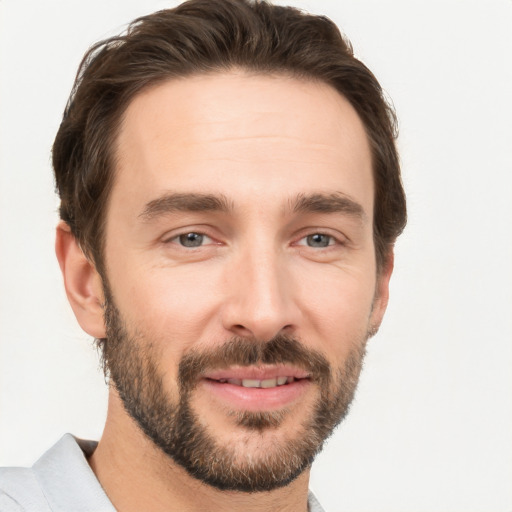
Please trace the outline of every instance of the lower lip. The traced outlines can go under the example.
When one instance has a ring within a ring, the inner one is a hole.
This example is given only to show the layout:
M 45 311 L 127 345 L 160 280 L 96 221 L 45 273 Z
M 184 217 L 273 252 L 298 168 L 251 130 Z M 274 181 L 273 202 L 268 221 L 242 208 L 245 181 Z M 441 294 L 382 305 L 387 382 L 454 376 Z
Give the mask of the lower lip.
M 215 380 L 203 379 L 201 385 L 212 397 L 217 399 L 233 408 L 248 411 L 268 411 L 277 410 L 291 405 L 295 402 L 302 398 L 311 384 L 310 379 L 300 379 L 288 384 L 271 388 L 248 388 L 227 383 L 221 383 Z

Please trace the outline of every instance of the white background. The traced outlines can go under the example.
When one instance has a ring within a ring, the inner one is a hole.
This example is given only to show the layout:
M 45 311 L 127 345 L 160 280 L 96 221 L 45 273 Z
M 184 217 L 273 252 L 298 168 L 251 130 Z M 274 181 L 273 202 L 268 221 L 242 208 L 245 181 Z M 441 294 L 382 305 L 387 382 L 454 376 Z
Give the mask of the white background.
M 371 341 L 369 353 L 353 409 L 313 468 L 312 487 L 330 512 L 512 512 L 512 0 L 376 0 L 308 1 L 294 3 L 333 18 L 351 38 L 357 54 L 375 73 L 394 102 L 400 119 L 400 146 L 410 217 L 408 228 L 398 244 L 390 307 L 381 332 Z M 133 17 L 176 4 L 172 2 L 132 0 L 46 1 L 0 0 L 0 455 L 0 465 L 29 465 L 67 430 L 84 438 L 99 438 L 106 413 L 106 389 L 90 339 L 77 326 L 65 298 L 52 248 L 57 205 L 50 164 L 50 149 L 81 56 L 91 43 L 121 30 Z

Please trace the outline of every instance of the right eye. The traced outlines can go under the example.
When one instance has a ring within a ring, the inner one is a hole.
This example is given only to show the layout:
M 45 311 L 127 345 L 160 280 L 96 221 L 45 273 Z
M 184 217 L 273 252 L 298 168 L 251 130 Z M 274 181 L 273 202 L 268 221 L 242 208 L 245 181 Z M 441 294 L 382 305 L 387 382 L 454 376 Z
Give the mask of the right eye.
M 211 238 L 201 233 L 193 232 L 188 232 L 176 236 L 169 240 L 170 243 L 175 243 L 187 248 L 194 248 L 202 246 L 213 242 Z
M 324 248 L 335 244 L 336 242 L 333 236 L 321 233 L 315 233 L 305 237 L 300 242 L 299 240 L 299 245 L 306 245 L 313 248 Z

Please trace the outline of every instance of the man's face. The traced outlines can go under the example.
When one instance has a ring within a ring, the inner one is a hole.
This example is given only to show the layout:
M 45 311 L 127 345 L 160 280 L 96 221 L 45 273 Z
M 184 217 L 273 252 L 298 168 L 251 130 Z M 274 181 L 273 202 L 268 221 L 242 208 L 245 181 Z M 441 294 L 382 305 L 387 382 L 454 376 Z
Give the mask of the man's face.
M 370 150 L 363 126 L 350 104 L 328 85 L 285 78 L 230 72 L 169 81 L 141 93 L 129 105 L 118 136 L 116 177 L 108 208 L 105 247 L 107 311 L 106 361 L 125 409 L 154 443 L 192 474 L 215 487 L 250 491 L 270 489 L 287 483 L 308 467 L 323 441 L 346 412 L 356 386 L 368 333 L 381 322 L 387 295 L 387 273 L 377 279 L 372 229 L 374 191 Z

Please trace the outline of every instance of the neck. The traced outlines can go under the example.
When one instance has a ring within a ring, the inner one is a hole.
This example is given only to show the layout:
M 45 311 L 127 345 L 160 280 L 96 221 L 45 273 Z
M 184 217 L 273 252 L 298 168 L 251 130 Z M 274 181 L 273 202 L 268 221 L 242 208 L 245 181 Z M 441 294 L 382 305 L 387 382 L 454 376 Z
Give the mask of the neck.
M 106 426 L 97 448 L 88 461 L 92 469 L 115 508 L 119 512 L 133 512 L 143 510 L 158 512 L 221 510 L 228 512 L 242 511 L 246 512 L 259 511 L 307 511 L 307 499 L 309 475 L 309 469 L 287 486 L 271 491 L 250 493 L 234 491 L 222 491 L 201 482 L 192 477 L 182 468 L 176 464 L 147 438 L 133 420 L 128 416 L 115 393 L 111 391 Z

